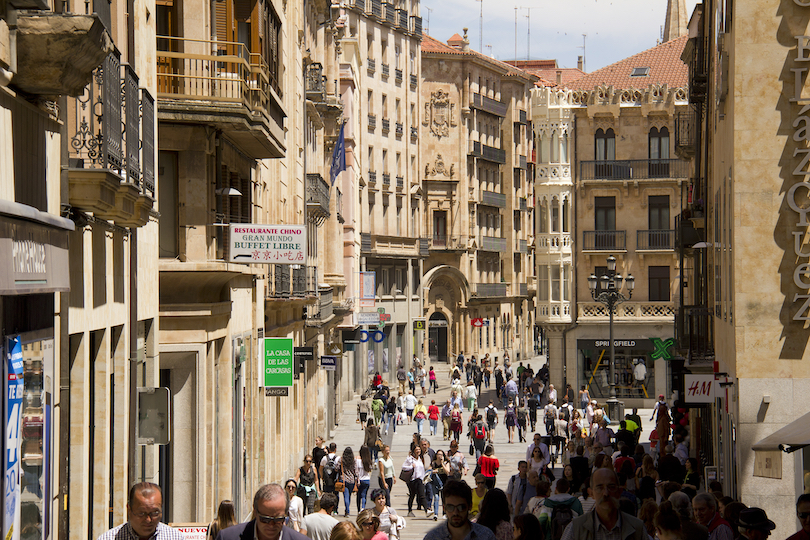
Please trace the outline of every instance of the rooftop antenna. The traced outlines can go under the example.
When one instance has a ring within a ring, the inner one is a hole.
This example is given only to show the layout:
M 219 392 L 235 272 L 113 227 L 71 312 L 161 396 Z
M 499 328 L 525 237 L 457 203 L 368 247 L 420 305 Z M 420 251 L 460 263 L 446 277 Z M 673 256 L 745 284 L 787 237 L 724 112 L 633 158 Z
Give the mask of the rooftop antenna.
M 582 71 L 587 73 L 585 65 L 586 53 L 586 42 L 587 34 L 582 34 L 583 40 L 583 44 L 581 47 L 577 47 L 583 49 L 583 53 L 582 58 L 583 58 L 582 67 Z
M 515 51 L 514 56 L 516 62 L 517 60 L 517 46 L 518 24 L 518 11 L 519 7 L 515 6 L 515 33 L 514 31 L 515 37 Z
M 425 8 L 428 11 L 426 24 L 425 29 L 425 34 L 430 34 L 429 27 L 430 18 L 430 14 L 433 10 L 432 8 L 425 6 Z
M 483 0 L 475 0 L 481 3 L 480 11 L 479 30 L 479 51 L 483 51 L 483 41 L 482 37 L 483 21 Z
M 490 54 L 488 55 L 492 57 L 492 53 L 493 45 L 489 44 L 485 44 L 484 47 L 489 49 Z
M 531 37 L 530 39 L 531 33 L 530 31 L 531 27 L 531 21 L 530 23 L 531 15 L 531 10 L 537 7 L 524 7 L 528 12 L 528 14 L 524 16 L 528 18 L 527 27 L 527 61 L 531 60 L 530 59 L 530 49 Z

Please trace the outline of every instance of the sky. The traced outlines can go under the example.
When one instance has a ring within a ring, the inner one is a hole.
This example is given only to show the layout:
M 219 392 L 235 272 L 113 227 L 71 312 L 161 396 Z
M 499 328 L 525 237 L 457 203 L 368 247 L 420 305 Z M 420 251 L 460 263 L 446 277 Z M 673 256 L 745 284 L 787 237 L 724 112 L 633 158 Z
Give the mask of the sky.
M 514 60 L 517 40 L 517 59 L 525 60 L 528 54 L 530 59 L 556 59 L 559 67 L 577 68 L 577 57 L 583 54 L 583 40 L 585 48 L 585 71 L 591 72 L 655 46 L 661 35 L 666 15 L 667 0 L 482 0 L 421 0 L 421 13 L 426 34 L 445 43 L 455 32 L 463 36 L 463 28 L 467 26 L 471 48 L 501 60 Z M 684 0 L 689 19 L 698 0 Z M 478 31 L 483 20 L 483 34 Z M 517 33 L 515 29 L 516 10 L 517 6 Z M 483 19 L 479 15 L 483 7 Z

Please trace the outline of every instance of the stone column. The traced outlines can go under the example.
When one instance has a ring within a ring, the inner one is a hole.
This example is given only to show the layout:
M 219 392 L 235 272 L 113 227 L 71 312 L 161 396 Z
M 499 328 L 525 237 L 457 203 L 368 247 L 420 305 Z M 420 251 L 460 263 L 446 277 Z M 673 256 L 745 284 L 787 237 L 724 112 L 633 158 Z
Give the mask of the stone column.
M 547 363 L 549 371 L 550 383 L 554 385 L 559 394 L 561 389 L 564 389 L 563 381 L 564 377 L 564 370 L 563 366 L 565 361 L 563 357 L 563 335 L 564 325 L 548 325 L 543 327 L 547 334 L 548 340 Z

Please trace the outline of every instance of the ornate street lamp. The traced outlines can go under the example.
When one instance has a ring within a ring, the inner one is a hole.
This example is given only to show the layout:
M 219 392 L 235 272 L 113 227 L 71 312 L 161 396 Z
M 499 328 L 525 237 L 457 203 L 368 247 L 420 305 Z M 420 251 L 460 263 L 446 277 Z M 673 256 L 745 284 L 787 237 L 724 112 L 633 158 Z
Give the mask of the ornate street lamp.
M 602 303 L 609 309 L 609 336 L 610 350 L 609 381 L 610 395 L 608 401 L 608 416 L 611 420 L 616 422 L 620 421 L 619 414 L 619 403 L 616 392 L 614 334 L 613 327 L 615 307 L 619 304 L 627 301 L 631 298 L 634 287 L 634 279 L 631 274 L 624 278 L 616 272 L 616 258 L 611 254 L 607 259 L 607 272 L 599 278 L 593 273 L 588 278 L 588 285 L 593 299 Z M 621 293 L 623 281 L 628 292 L 627 297 Z M 601 292 L 597 290 L 597 281 L 601 282 Z

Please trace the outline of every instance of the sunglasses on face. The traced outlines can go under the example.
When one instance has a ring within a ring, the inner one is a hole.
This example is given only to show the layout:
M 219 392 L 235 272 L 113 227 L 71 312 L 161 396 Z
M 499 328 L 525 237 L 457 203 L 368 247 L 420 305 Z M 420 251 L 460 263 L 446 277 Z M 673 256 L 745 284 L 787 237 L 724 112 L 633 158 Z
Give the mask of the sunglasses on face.
M 261 523 L 266 524 L 282 524 L 286 521 L 286 516 L 281 516 L 277 517 L 265 516 L 257 513 L 257 518 Z
M 804 519 L 810 518 L 810 512 L 797 512 L 797 516 L 798 518 L 803 520 Z
M 366 522 L 362 523 L 362 526 L 365 527 L 374 527 L 374 525 L 375 525 L 373 521 L 368 521 L 370 522 Z
M 445 508 L 446 512 L 450 514 L 458 512 L 459 513 L 465 513 L 468 509 L 468 505 L 466 504 L 452 505 L 454 504 L 445 504 L 444 508 Z

